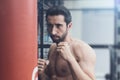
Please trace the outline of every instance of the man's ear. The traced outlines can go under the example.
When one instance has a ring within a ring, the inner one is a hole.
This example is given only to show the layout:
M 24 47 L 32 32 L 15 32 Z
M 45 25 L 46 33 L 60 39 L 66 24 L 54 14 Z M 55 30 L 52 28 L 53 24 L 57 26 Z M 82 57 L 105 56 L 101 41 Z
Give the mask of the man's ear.
M 68 25 L 68 29 L 70 29 L 72 27 L 72 23 L 71 21 Z

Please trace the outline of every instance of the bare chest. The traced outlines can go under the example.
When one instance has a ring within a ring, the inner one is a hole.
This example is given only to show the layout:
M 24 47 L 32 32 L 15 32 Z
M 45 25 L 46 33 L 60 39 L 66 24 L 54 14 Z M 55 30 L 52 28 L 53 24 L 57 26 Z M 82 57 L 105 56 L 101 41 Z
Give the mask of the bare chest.
M 50 60 L 50 66 L 49 70 L 50 68 L 51 78 L 53 77 L 51 76 L 57 76 L 57 79 L 58 77 L 63 78 L 66 80 L 73 80 L 73 76 L 72 73 L 73 75 L 72 69 L 69 63 L 65 60 L 64 60 L 55 50 L 51 52 L 52 54 Z M 71 52 L 72 52 L 74 57 L 75 57 L 78 62 L 79 60 L 75 54 L 74 49 L 73 50 L 71 46 Z M 59 79 L 58 78 L 58 80 L 59 80 Z M 63 80 L 64 79 L 62 79 L 62 80 Z
M 54 74 L 52 75 L 56 75 L 60 77 L 65 77 L 71 75 L 71 69 L 67 61 L 64 60 L 59 54 L 55 52 L 53 56 L 52 54 L 52 57 L 50 61 L 51 65 L 50 63 L 51 70 L 50 68 L 51 72 L 52 73 Z
M 56 56 L 55 69 L 57 75 L 60 76 L 67 76 L 71 74 L 71 69 L 68 62 L 63 59 L 59 54 L 58 56 Z

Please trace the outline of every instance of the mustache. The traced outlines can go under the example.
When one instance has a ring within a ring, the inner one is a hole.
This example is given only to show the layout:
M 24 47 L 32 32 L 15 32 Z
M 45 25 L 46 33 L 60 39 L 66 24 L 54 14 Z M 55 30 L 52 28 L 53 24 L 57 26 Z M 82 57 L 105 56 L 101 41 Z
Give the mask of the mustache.
M 49 35 L 52 37 L 58 37 L 60 36 L 54 35 Z

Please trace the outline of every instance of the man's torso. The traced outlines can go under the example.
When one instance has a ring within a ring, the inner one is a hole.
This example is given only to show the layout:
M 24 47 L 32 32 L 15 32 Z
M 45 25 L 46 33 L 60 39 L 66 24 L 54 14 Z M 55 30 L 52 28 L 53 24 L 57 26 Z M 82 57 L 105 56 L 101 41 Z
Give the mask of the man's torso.
M 69 63 L 60 56 L 59 53 L 56 52 L 56 47 L 54 47 L 50 53 L 51 54 L 49 59 L 50 61 L 49 68 L 49 72 L 51 79 L 49 80 L 74 80 L 73 76 L 74 78 L 74 75 Z M 72 44 L 70 48 L 72 53 L 74 53 L 73 55 L 75 56 L 75 52 L 73 52 L 73 51 Z

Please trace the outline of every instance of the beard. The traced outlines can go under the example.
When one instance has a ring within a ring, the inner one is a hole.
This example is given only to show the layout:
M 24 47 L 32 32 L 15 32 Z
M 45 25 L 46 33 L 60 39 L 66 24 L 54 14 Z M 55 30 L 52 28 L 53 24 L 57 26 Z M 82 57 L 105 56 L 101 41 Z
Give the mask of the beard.
M 58 44 L 60 42 L 64 41 L 68 33 L 67 32 L 66 30 L 62 35 L 63 36 L 52 35 L 50 36 L 53 42 Z M 58 39 L 53 38 L 56 37 Z

